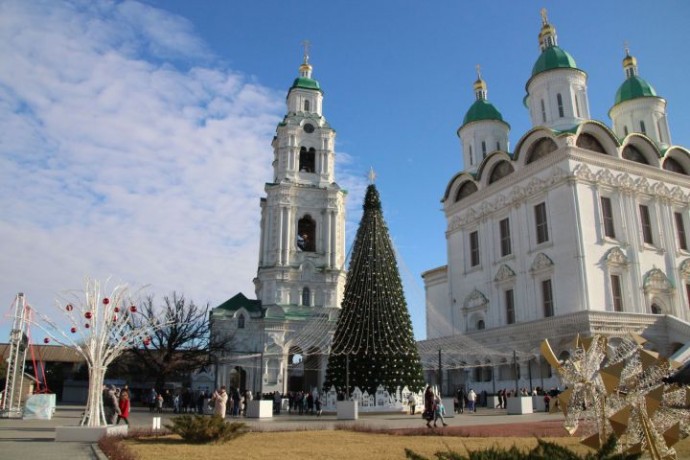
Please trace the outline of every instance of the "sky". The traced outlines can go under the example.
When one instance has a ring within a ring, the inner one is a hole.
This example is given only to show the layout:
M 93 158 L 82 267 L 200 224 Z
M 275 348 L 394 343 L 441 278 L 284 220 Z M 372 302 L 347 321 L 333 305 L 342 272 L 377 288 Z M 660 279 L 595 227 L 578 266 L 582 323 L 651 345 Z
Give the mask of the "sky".
M 607 114 L 623 76 L 624 42 L 638 61 L 640 74 L 668 101 L 668 115 L 673 144 L 690 147 L 690 93 L 686 27 L 690 3 L 684 0 L 656 2 L 652 7 L 647 0 L 518 1 L 410 0 L 299 2 L 288 0 L 239 1 L 181 0 L 102 1 L 0 0 L 0 343 L 9 340 L 11 306 L 20 291 L 34 310 L 59 317 L 56 302 L 66 290 L 82 289 L 87 276 L 114 286 L 121 283 L 159 299 L 176 291 L 195 303 L 216 306 L 239 292 L 253 298 L 258 255 L 260 208 L 265 183 L 271 180 L 272 136 L 286 111 L 285 98 L 303 57 L 302 41 L 309 40 L 313 75 L 324 91 L 323 114 L 336 132 L 336 181 L 349 191 L 347 209 L 348 251 L 356 234 L 369 168 L 375 169 L 385 218 L 396 250 L 416 339 L 426 338 L 423 272 L 446 264 L 445 220 L 440 201 L 449 180 L 463 168 L 457 130 L 474 98 L 472 88 L 478 64 L 488 87 L 488 97 L 511 126 L 510 143 L 513 147 L 531 126 L 522 100 L 538 51 L 541 8 L 547 8 L 549 21 L 557 28 L 558 44 L 573 56 L 579 68 L 587 72 L 591 117 L 611 125 Z

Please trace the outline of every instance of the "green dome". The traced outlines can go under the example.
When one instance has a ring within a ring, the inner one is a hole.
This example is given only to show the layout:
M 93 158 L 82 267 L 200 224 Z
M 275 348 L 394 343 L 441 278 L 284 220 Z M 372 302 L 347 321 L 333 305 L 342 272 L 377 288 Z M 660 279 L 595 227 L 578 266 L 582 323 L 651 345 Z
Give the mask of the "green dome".
M 615 105 L 620 103 L 626 101 L 642 97 L 657 97 L 656 91 L 654 89 L 648 82 L 638 76 L 631 76 L 625 80 L 616 92 L 615 101 Z
M 532 77 L 542 72 L 558 68 L 570 68 L 577 69 L 575 61 L 571 55 L 559 47 L 557 46 L 550 46 L 543 51 L 534 65 L 532 71 Z
M 318 81 L 310 78 L 303 77 L 299 77 L 294 80 L 291 89 L 296 88 L 308 89 L 317 90 L 321 91 Z
M 484 120 L 490 120 L 503 121 L 502 115 L 500 113 L 493 104 L 484 99 L 477 99 L 470 107 L 463 120 L 463 126 L 472 122 Z

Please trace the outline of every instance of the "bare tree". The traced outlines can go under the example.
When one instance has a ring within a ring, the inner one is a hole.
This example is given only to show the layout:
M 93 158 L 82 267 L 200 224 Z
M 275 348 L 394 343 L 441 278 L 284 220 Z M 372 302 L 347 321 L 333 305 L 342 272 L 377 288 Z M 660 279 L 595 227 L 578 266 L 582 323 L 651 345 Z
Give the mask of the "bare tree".
M 167 381 L 176 376 L 187 374 L 209 363 L 211 355 L 215 352 L 230 348 L 232 341 L 232 336 L 211 336 L 209 316 L 210 310 L 209 304 L 200 306 L 191 301 L 187 301 L 184 296 L 173 292 L 171 296 L 164 297 L 162 306 L 156 307 L 153 296 L 146 297 L 141 305 L 142 313 L 136 317 L 136 322 L 147 322 L 152 328 L 154 332 L 142 342 L 141 346 L 131 348 L 129 355 L 135 358 L 138 366 L 150 377 L 155 379 L 156 388 L 162 389 Z

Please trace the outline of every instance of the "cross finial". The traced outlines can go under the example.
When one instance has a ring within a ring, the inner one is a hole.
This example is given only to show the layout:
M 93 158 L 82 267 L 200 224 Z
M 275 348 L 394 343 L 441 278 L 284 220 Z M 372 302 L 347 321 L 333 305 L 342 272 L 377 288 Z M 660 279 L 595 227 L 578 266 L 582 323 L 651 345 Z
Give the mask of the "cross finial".
M 368 174 L 369 183 L 373 185 L 375 181 L 376 177 L 376 173 L 374 171 L 373 167 L 370 167 L 370 170 Z
M 547 12 L 546 8 L 542 8 L 540 11 L 541 16 L 543 25 L 547 25 L 548 23 Z
M 311 44 L 309 40 L 304 40 L 303 39 L 302 44 L 304 48 L 304 53 L 303 57 L 305 65 L 306 64 L 308 64 L 309 56 L 309 49 Z
M 481 69 L 479 64 L 478 64 L 474 67 L 476 68 L 477 76 L 478 80 L 481 80 Z
M 626 41 L 624 41 L 624 49 L 626 56 L 628 56 L 630 55 L 629 48 L 629 43 L 626 39 Z

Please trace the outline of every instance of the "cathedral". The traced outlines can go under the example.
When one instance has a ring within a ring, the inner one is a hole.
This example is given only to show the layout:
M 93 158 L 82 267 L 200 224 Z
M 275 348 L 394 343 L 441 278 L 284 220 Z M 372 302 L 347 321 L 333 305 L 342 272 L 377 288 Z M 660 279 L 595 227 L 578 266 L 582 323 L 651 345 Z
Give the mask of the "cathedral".
M 487 96 L 487 83 L 479 73 L 473 87 L 475 98 L 458 129 L 464 168 L 450 179 L 441 200 L 446 219 L 447 264 L 422 273 L 426 292 L 427 340 L 419 344 L 432 348 L 436 342 L 451 348 L 452 338 L 468 338 L 489 349 L 497 350 L 497 358 L 469 361 L 466 368 L 444 369 L 443 392 L 448 394 L 461 385 L 491 393 L 503 388 L 550 388 L 559 385 L 554 372 L 540 355 L 539 344 L 547 337 L 558 357 L 566 357 L 575 335 L 603 334 L 614 337 L 629 331 L 643 335 L 656 352 L 684 361 L 690 337 L 690 176 L 690 151 L 672 144 L 665 101 L 639 73 L 637 60 L 627 49 L 623 61 L 622 80 L 609 111 L 611 125 L 590 118 L 586 72 L 578 67 L 574 58 L 558 44 L 556 29 L 543 11 L 539 39 L 540 52 L 526 81 L 524 100 L 532 125 L 511 151 L 508 140 L 510 126 Z
M 257 275 L 254 280 L 256 299 L 248 299 L 241 292 L 211 311 L 212 335 L 232 335 L 232 344 L 227 352 L 214 357 L 217 384 L 267 393 L 306 390 L 320 387 L 325 377 L 327 355 L 343 295 L 346 277 L 345 262 L 345 207 L 346 191 L 337 186 L 335 174 L 335 133 L 323 115 L 323 92 L 318 81 L 313 78 L 308 53 L 305 48 L 304 60 L 287 95 L 287 113 L 277 127 L 273 142 L 273 179 L 265 187 L 266 196 L 260 202 L 261 214 L 259 259 Z

